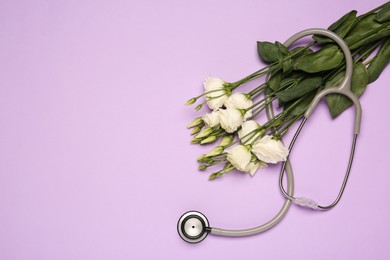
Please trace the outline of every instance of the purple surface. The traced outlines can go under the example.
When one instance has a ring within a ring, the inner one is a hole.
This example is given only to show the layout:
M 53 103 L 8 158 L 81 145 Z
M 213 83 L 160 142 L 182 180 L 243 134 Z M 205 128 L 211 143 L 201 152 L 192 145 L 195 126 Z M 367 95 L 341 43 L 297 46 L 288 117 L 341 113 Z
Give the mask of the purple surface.
M 312 27 L 325 27 L 353 8 L 363 13 L 379 5 L 384 1 L 242 1 L 234 3 L 219 1 L 14 1 L 1 0 L 0 8 L 0 259 L 223 259 L 287 259 L 390 259 L 389 235 L 390 189 L 390 176 L 388 172 L 389 146 L 390 74 L 388 68 L 377 82 L 370 85 L 361 99 L 363 110 L 363 123 L 350 180 L 339 206 L 328 212 L 314 212 L 293 206 L 281 224 L 264 234 L 239 239 L 210 236 L 201 244 L 191 245 L 181 241 L 176 231 L 177 220 L 183 212 L 193 209 L 205 212 L 212 226 L 227 228 L 247 228 L 261 224 L 271 218 L 279 209 L 283 200 L 277 187 L 278 167 L 270 167 L 252 178 L 248 175 L 231 174 L 215 182 L 208 182 L 206 174 L 197 171 L 195 158 L 207 149 L 188 144 L 191 138 L 185 127 L 198 113 L 182 105 L 186 100 L 202 91 L 202 81 L 208 74 L 235 81 L 261 67 L 256 54 L 256 40 L 283 41 L 295 32 Z M 343 177 L 350 147 L 352 128 L 352 109 L 332 123 L 326 107 L 322 104 L 304 130 L 292 157 L 296 183 L 296 194 L 312 197 L 321 202 L 329 202 L 336 196 Z

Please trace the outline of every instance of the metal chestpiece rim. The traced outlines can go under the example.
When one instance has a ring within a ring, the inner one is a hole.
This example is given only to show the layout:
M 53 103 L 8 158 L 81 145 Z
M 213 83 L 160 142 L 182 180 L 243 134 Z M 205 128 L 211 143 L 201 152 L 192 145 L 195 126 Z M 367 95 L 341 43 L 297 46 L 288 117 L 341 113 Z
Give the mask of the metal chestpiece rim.
M 200 242 L 205 239 L 208 234 L 209 223 L 206 217 L 202 213 L 195 211 L 188 211 L 181 216 L 178 222 L 177 227 L 178 232 L 181 238 L 185 241 L 189 243 L 196 243 Z

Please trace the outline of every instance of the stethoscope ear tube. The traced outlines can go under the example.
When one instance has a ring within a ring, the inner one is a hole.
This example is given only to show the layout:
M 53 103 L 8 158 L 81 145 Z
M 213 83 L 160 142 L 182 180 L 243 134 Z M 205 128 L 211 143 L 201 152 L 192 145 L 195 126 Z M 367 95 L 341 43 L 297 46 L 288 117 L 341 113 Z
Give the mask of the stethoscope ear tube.
M 344 79 L 340 85 L 327 88 L 317 93 L 304 115 L 304 117 L 293 138 L 289 146 L 290 155 L 291 155 L 295 142 L 307 120 L 313 112 L 322 98 L 330 94 L 337 94 L 345 96 L 351 100 L 355 108 L 354 133 L 350 155 L 346 173 L 338 195 L 332 203 L 324 206 L 320 205 L 314 200 L 303 197 L 295 197 L 287 193 L 283 186 L 283 179 L 286 168 L 286 163 L 283 163 L 280 173 L 279 186 L 284 196 L 298 205 L 315 209 L 326 210 L 333 208 L 339 201 L 345 189 L 350 173 L 353 161 L 356 145 L 357 137 L 360 131 L 362 112 L 361 105 L 356 95 L 351 90 L 351 82 L 353 70 L 353 62 L 351 54 L 347 44 L 336 34 L 330 31 L 322 29 L 310 29 L 298 33 L 294 35 L 285 42 L 285 46 L 288 47 L 297 40 L 308 35 L 320 35 L 328 37 L 335 41 L 340 47 L 344 53 L 346 64 L 346 71 Z

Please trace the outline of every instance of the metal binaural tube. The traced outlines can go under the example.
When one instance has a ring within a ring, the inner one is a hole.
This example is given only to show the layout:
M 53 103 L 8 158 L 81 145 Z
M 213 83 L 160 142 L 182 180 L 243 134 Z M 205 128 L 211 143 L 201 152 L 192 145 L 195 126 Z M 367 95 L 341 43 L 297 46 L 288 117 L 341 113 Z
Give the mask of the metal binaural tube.
M 350 99 L 354 105 L 355 109 L 354 134 L 351 151 L 346 173 L 341 187 L 337 197 L 331 204 L 324 206 L 319 205 L 318 203 L 311 199 L 302 197 L 296 198 L 288 194 L 285 190 L 282 183 L 286 166 L 286 163 L 283 163 L 280 173 L 279 184 L 280 189 L 285 197 L 302 206 L 310 207 L 314 209 L 327 210 L 333 208 L 339 201 L 345 189 L 350 173 L 353 161 L 357 138 L 360 129 L 362 114 L 361 106 L 357 96 L 351 91 L 351 82 L 353 70 L 353 63 L 351 54 L 347 44 L 336 34 L 330 31 L 321 29 L 310 29 L 298 33 L 287 40 L 285 44 L 287 47 L 297 40 L 305 36 L 315 34 L 322 35 L 332 39 L 338 44 L 344 53 L 346 64 L 346 71 L 345 76 L 340 86 L 336 86 L 324 89 L 316 95 L 304 114 L 304 118 L 297 130 L 290 144 L 289 149 L 291 155 L 291 153 L 296 140 L 308 118 L 314 110 L 322 98 L 329 94 L 340 94 Z

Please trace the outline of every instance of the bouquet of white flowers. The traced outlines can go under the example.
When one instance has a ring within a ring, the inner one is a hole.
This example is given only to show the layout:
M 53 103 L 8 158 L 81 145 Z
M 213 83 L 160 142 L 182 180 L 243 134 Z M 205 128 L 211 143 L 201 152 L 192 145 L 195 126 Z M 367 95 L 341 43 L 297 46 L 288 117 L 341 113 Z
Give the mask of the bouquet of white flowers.
M 341 49 L 329 39 L 319 36 L 314 36 L 313 41 L 305 46 L 295 48 L 290 50 L 278 42 L 257 42 L 259 56 L 268 65 L 240 80 L 231 83 L 217 77 L 208 76 L 204 82 L 204 93 L 187 101 L 186 105 L 192 105 L 204 96 L 205 101 L 194 108 L 198 111 L 206 104 L 211 111 L 195 119 L 189 124 L 188 128 L 193 128 L 191 134 L 195 136 L 190 143 L 204 145 L 220 140 L 219 145 L 197 159 L 201 164 L 198 169 L 203 170 L 222 163 L 223 167 L 218 171 L 211 174 L 209 180 L 213 179 L 236 169 L 243 172 L 248 172 L 253 176 L 257 170 L 287 159 L 289 152 L 280 140 L 294 124 L 300 120 L 317 92 L 327 87 L 338 86 L 344 77 L 345 63 Z M 390 60 L 390 2 L 358 17 L 355 10 L 348 13 L 331 25 L 328 29 L 338 34 L 347 43 L 354 58 L 354 69 L 352 79 L 352 92 L 359 96 L 363 93 L 367 85 L 377 79 Z M 332 117 L 335 118 L 352 104 L 349 99 L 333 93 L 325 98 Z M 255 121 L 256 117 L 266 109 L 265 108 L 276 99 L 282 111 L 272 119 L 261 124 Z M 261 77 L 269 74 L 269 79 L 247 93 L 238 92 L 237 88 L 248 82 Z M 316 51 L 311 50 L 314 45 Z

